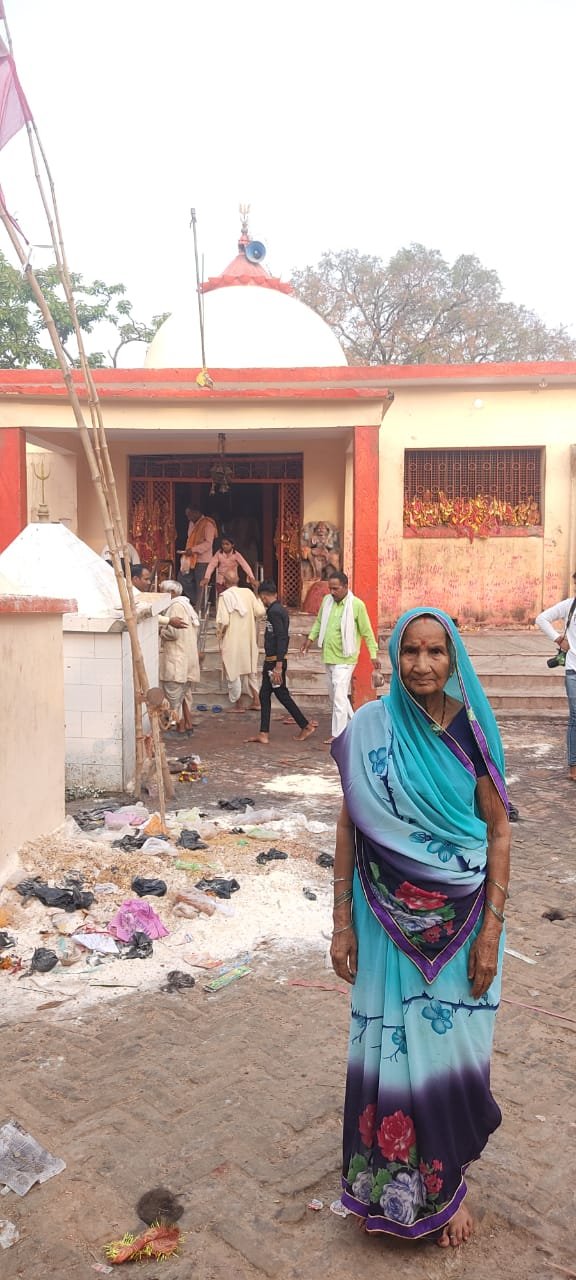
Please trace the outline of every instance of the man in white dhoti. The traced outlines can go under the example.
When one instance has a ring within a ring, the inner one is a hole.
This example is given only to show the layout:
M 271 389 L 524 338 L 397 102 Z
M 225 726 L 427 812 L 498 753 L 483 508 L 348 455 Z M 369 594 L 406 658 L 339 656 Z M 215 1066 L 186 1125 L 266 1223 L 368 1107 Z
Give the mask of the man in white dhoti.
M 160 585 L 160 591 L 172 595 L 172 601 L 165 614 L 160 616 L 160 645 L 159 678 L 171 709 L 178 721 L 179 732 L 183 732 L 192 728 L 191 704 L 193 685 L 199 682 L 200 676 L 197 636 L 199 625 L 198 616 L 187 598 L 183 596 L 181 583 L 171 580 L 165 580 Z
M 237 712 L 242 710 L 242 692 L 252 697 L 248 710 L 259 710 L 258 651 L 256 622 L 265 617 L 266 611 L 262 602 L 250 589 L 237 586 L 234 582 L 235 575 L 227 574 L 224 581 L 225 588 L 219 597 L 216 618 L 217 633 L 228 690 L 229 699 Z

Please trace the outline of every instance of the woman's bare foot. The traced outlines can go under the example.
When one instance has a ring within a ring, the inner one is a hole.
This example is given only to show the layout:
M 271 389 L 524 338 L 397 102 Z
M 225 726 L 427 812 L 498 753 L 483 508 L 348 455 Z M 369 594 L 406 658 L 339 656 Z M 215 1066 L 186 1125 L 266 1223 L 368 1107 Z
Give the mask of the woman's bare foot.
M 310 736 L 316 731 L 316 727 L 313 723 L 309 722 L 305 727 L 301 729 L 299 733 L 295 735 L 295 739 L 299 741 L 303 741 Z
M 269 734 L 267 733 L 261 732 L 256 735 L 249 738 L 245 739 L 245 742 L 250 743 L 256 743 L 264 745 L 269 745 Z
M 443 1248 L 452 1247 L 458 1247 L 470 1240 L 474 1227 L 474 1221 L 465 1203 L 462 1203 L 451 1220 L 444 1228 L 437 1241 L 438 1245 Z

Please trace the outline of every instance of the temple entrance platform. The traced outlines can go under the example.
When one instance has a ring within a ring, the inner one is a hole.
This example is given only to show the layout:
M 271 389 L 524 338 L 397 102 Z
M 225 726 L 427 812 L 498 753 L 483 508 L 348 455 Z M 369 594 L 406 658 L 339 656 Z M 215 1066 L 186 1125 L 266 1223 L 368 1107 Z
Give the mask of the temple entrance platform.
M 554 646 L 538 629 L 496 630 L 468 630 L 463 625 L 459 631 L 497 717 L 527 717 L 532 718 L 567 717 L 567 705 L 564 687 L 564 668 L 547 668 L 546 660 L 554 654 Z M 313 647 L 305 657 L 300 656 L 300 645 L 312 626 L 313 617 L 293 609 L 291 613 L 291 625 L 289 659 L 289 686 L 298 702 L 312 704 L 325 702 L 327 695 L 325 672 L 319 650 Z M 225 685 L 220 676 L 220 664 L 213 618 L 207 632 L 206 652 L 202 673 L 202 691 L 225 697 Z M 391 670 L 387 648 L 389 632 L 380 632 L 379 637 L 380 656 L 384 673 L 388 679 Z M 381 692 L 389 691 L 387 683 Z

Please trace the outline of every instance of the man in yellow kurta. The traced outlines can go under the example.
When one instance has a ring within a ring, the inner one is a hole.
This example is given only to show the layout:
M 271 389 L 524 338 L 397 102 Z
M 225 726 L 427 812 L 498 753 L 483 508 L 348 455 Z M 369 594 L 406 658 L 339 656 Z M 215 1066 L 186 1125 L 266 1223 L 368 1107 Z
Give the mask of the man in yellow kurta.
M 258 653 L 256 626 L 257 620 L 265 617 L 266 611 L 263 604 L 251 589 L 236 586 L 233 573 L 228 573 L 224 580 L 225 589 L 219 596 L 216 618 L 217 634 L 220 645 L 223 665 L 227 681 L 229 698 L 237 711 L 242 710 L 241 701 L 242 692 L 249 693 L 252 700 L 248 710 L 259 710 Z
M 349 588 L 347 575 L 336 570 L 328 580 L 330 594 L 325 597 L 309 635 L 302 647 L 302 653 L 306 653 L 311 643 L 317 639 L 326 665 L 332 711 L 332 738 L 337 738 L 353 715 L 349 697 L 352 676 L 358 659 L 362 638 L 366 644 L 374 668 L 379 668 L 378 647 L 364 602 L 353 595 Z

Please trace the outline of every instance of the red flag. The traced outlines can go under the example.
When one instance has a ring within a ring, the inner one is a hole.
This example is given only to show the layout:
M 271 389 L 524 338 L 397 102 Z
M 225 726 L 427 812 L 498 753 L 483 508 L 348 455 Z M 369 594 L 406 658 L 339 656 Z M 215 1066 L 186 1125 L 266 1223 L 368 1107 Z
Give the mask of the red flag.
M 23 127 L 26 122 L 32 120 L 32 114 L 19 81 L 15 65 L 4 42 L 0 38 L 0 150 Z

